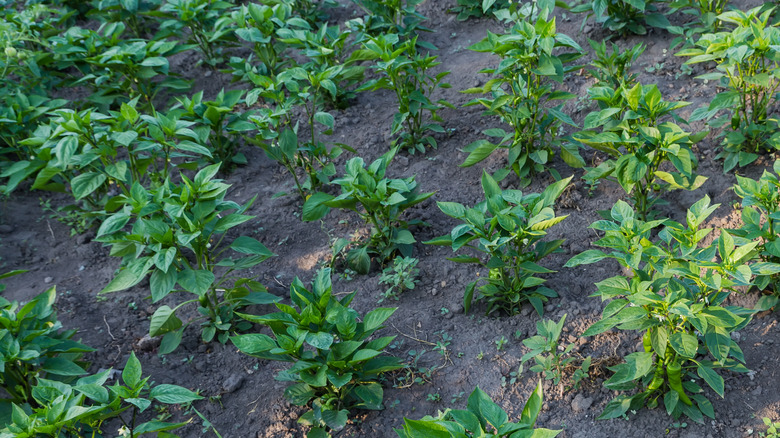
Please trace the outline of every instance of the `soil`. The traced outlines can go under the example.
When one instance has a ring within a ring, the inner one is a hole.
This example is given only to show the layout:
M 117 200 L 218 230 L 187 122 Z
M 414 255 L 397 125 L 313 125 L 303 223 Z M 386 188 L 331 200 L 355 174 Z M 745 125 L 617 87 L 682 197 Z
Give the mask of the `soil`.
M 2 270 L 27 269 L 28 273 L 7 279 L 6 299 L 25 301 L 56 284 L 59 316 L 66 328 L 80 328 L 77 337 L 99 350 L 89 355 L 93 373 L 101 368 L 121 368 L 133 350 L 153 380 L 197 389 L 209 399 L 193 404 L 224 437 L 280 438 L 305 436 L 306 430 L 296 422 L 305 409 L 290 405 L 282 396 L 286 383 L 273 379 L 288 364 L 259 360 L 239 353 L 233 345 L 203 344 L 195 326 L 186 331 L 182 345 L 172 354 L 159 356 L 153 343 L 143 342 L 154 308 L 148 299 L 148 281 L 128 291 L 98 296 L 120 264 L 101 244 L 90 241 L 95 232 L 72 236 L 69 228 L 50 217 L 40 206 L 42 198 L 55 206 L 68 202 L 64 196 L 18 190 L 3 205 L 0 229 Z M 547 276 L 548 284 L 561 295 L 547 304 L 544 317 L 556 320 L 567 314 L 562 341 L 576 344 L 574 353 L 595 360 L 589 378 L 575 391 L 545 382 L 544 406 L 537 426 L 560 429 L 564 438 L 634 437 L 744 437 L 766 430 L 760 418 L 780 419 L 780 336 L 777 313 L 763 312 L 735 336 L 744 352 L 750 374 L 722 373 L 727 382 L 724 400 L 708 390 L 718 418 L 699 425 L 685 418 L 675 421 L 661 409 L 632 412 L 627 419 L 594 420 L 614 394 L 601 386 L 610 373 L 606 368 L 642 345 L 633 333 L 611 331 L 588 339 L 578 336 L 599 318 L 604 303 L 588 296 L 595 290 L 594 283 L 622 272 L 616 263 L 603 262 L 573 269 L 562 268 L 570 257 L 587 249 L 598 236 L 586 228 L 625 194 L 618 186 L 604 182 L 591 192 L 579 178 L 583 174 L 556 159 L 551 166 L 565 177 L 574 173 L 575 186 L 563 196 L 557 211 L 570 217 L 551 229 L 551 238 L 564 238 L 563 251 L 546 259 L 544 265 L 559 272 Z M 380 335 L 398 335 L 389 352 L 414 365 L 388 377 L 385 383 L 385 411 L 357 411 L 339 437 L 392 437 L 405 417 L 418 418 L 448 407 L 463 408 L 471 391 L 479 385 L 516 420 L 540 376 L 527 370 L 514 384 L 508 382 L 526 350 L 520 340 L 535 333 L 539 316 L 527 305 L 520 314 L 509 317 L 487 317 L 481 304 L 465 315 L 461 302 L 466 285 L 485 271 L 447 261 L 451 249 L 416 244 L 420 272 L 420 285 L 385 305 L 399 306 Z M 422 191 L 436 191 L 435 196 L 407 214 L 431 224 L 413 231 L 420 242 L 449 232 L 456 222 L 439 211 L 434 201 L 456 201 L 470 206 L 481 200 L 480 174 L 501 168 L 506 157 L 497 153 L 471 169 L 457 167 L 467 155 L 461 149 L 481 137 L 481 130 L 502 125 L 476 107 L 459 107 L 471 98 L 457 91 L 484 84 L 487 76 L 476 72 L 497 62 L 492 57 L 466 49 L 502 24 L 484 18 L 460 22 L 449 12 L 451 1 L 429 0 L 418 8 L 434 31 L 420 36 L 437 46 L 441 70 L 449 70 L 452 88 L 440 93 L 459 109 L 441 111 L 448 134 L 437 135 L 438 149 L 421 154 L 398 156 L 390 166 L 391 177 L 416 176 Z M 258 199 L 249 212 L 257 218 L 243 225 L 238 232 L 256 237 L 278 255 L 255 268 L 272 292 L 285 298 L 295 276 L 307 283 L 328 256 L 330 237 L 347 237 L 364 227 L 355 215 L 333 211 L 321 224 L 300 221 L 301 203 L 297 195 L 271 196 L 280 192 L 294 193 L 293 183 L 284 170 L 255 147 L 243 147 L 249 163 L 225 177 L 230 184 L 229 198 L 241 203 L 258 194 Z M 715 96 L 715 87 L 680 71 L 682 61 L 668 49 L 674 35 L 652 29 L 647 35 L 613 39 L 622 49 L 641 42 L 648 47 L 634 68 L 642 84 L 657 84 L 667 100 L 685 100 L 693 103 L 679 112 L 683 117 Z M 394 111 L 394 95 L 385 91 L 361 93 L 346 111 L 332 110 L 337 126 L 331 140 L 350 144 L 368 163 L 385 152 L 390 142 L 390 125 Z M 717 140 L 711 135 L 697 146 L 700 173 L 710 178 L 699 190 L 668 192 L 662 214 L 681 221 L 687 207 L 705 195 L 721 205 L 706 225 L 717 228 L 738 228 L 740 216 L 733 209 L 735 175 L 722 173 L 722 163 L 715 161 Z M 334 275 L 335 292 L 359 291 L 352 305 L 363 315 L 376 306 L 382 287 L 377 270 L 354 279 Z M 194 79 L 209 99 L 222 88 L 236 87 L 225 74 L 209 74 L 196 57 L 178 59 L 174 69 Z M 588 49 L 587 37 L 599 41 L 611 35 L 597 26 L 580 27 L 582 16 L 558 16 L 558 29 Z M 583 72 L 568 76 L 562 87 L 582 97 L 595 81 Z M 585 101 L 572 100 L 564 108 L 579 124 L 590 109 Z M 211 434 L 197 417 L 180 435 L 188 438 Z M 741 172 L 755 178 L 772 163 L 773 157 L 764 157 Z M 354 6 L 350 3 L 329 12 L 335 22 L 352 17 Z M 757 301 L 755 293 L 731 297 L 731 303 L 749 307 Z M 543 173 L 525 190 L 539 192 L 553 180 Z M 432 349 L 445 335 L 452 338 L 445 355 Z M 600 154 L 585 152 L 586 161 L 599 162 Z M 502 337 L 509 341 L 498 351 L 495 341 Z M 251 309 L 260 314 L 272 311 L 272 307 Z M 518 180 L 508 177 L 505 186 L 516 186 Z M 737 1 L 739 8 L 756 6 Z M 693 124 L 691 130 L 704 129 L 702 124 Z M 699 66 L 694 71 L 700 73 L 710 66 Z M 346 156 L 338 161 L 341 170 Z

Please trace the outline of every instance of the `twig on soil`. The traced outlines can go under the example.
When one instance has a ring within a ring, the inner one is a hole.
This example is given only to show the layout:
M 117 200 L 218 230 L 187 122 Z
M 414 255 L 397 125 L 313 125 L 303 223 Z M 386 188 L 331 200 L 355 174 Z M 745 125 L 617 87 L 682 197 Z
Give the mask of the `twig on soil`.
M 255 400 L 248 404 L 250 405 L 254 405 L 251 410 L 246 414 L 249 415 L 255 412 L 257 408 L 257 406 L 261 398 L 263 398 L 263 396 L 259 397 Z
M 112 339 L 112 340 L 116 341 L 116 339 L 111 332 L 109 324 L 107 322 L 105 314 L 103 317 L 105 325 L 106 325 L 108 334 L 109 334 Z
M 410 335 L 408 335 L 399 330 L 395 325 L 391 323 L 390 325 L 400 334 L 403 336 L 418 342 L 426 344 L 435 346 L 437 344 L 435 343 L 423 340 L 420 339 Z
M 47 225 L 48 229 L 50 232 L 53 240 L 56 241 L 56 238 L 54 233 L 50 225 L 50 223 L 48 219 L 47 221 Z

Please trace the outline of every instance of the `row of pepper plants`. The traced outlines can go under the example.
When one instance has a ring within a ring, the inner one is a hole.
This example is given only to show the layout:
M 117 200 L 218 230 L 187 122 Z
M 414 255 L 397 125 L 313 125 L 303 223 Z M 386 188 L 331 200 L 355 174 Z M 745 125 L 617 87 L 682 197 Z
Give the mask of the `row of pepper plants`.
M 150 321 L 149 335 L 162 337 L 160 354 L 175 351 L 190 325 L 199 325 L 203 342 L 230 342 L 247 355 L 294 363 L 281 377 L 293 382 L 284 392 L 291 403 L 310 408 L 300 419 L 314 438 L 345 427 L 351 409 L 382 409 L 380 374 L 403 367 L 398 359 L 382 353 L 395 337 L 371 337 L 397 309 L 377 308 L 362 316 L 349 306 L 355 292 L 338 299 L 332 294 L 331 269 L 348 267 L 361 274 L 411 254 L 417 242 L 409 228 L 423 222 L 404 218 L 404 211 L 434 195 L 420 192 L 414 176 L 391 180 L 386 172 L 397 153 L 423 153 L 438 146 L 435 134 L 444 132 L 440 111 L 457 109 L 445 100 L 433 100 L 447 84 L 431 45 L 419 37 L 426 28 L 416 2 L 356 1 L 366 15 L 337 25 L 325 21 L 326 5 L 305 0 L 239 4 L 204 0 L 97 1 L 88 5 L 63 0 L 7 9 L 0 29 L 3 45 L 0 114 L 0 175 L 6 196 L 21 187 L 66 192 L 73 198 L 59 213 L 78 233 L 91 227 L 123 265 L 101 294 L 130 289 L 148 278 L 151 302 L 159 304 Z M 626 392 L 608 404 L 600 418 L 615 418 L 662 401 L 669 415 L 700 421 L 715 414 L 697 379 L 723 397 L 725 384 L 716 370 L 747 371 L 741 350 L 729 334 L 746 326 L 754 312 L 777 305 L 780 249 L 772 221 L 777 219 L 780 164 L 757 180 L 739 177 L 735 192 L 743 199 L 743 228 L 724 231 L 709 245 L 704 223 L 715 208 L 706 197 L 689 208 L 684 225 L 656 215 L 665 191 L 702 187 L 692 146 L 709 134 L 684 130 L 690 120 L 704 120 L 721 135 L 724 171 L 749 165 L 761 154 L 777 150 L 776 121 L 769 112 L 775 99 L 778 31 L 770 4 L 745 12 L 703 2 L 673 4 L 673 12 L 696 8 L 699 18 L 687 28 L 675 28 L 648 3 L 645 9 L 619 1 L 585 3 L 574 8 L 614 31 L 644 33 L 643 23 L 679 34 L 687 64 L 715 62 L 715 70 L 699 78 L 719 81 L 725 90 L 685 121 L 677 112 L 689 103 L 665 101 L 656 85 L 642 85 L 630 71 L 644 46 L 623 50 L 592 41 L 590 101 L 597 107 L 580 126 L 565 112 L 565 102 L 576 97 L 560 87 L 586 50 L 557 29 L 551 0 L 520 4 L 458 2 L 460 18 L 486 13 L 509 24 L 504 34 L 490 33 L 469 49 L 498 56 L 501 62 L 480 72 L 491 77 L 483 86 L 462 91 L 479 96 L 466 104 L 484 106 L 486 116 L 497 116 L 510 129 L 492 128 L 468 147 L 464 167 L 478 164 L 498 149 L 507 149 L 507 165 L 494 174 L 482 173 L 485 200 L 472 207 L 445 201 L 437 202 L 443 213 L 462 222 L 442 236 L 424 243 L 471 250 L 449 260 L 481 266 L 490 274 L 465 288 L 463 304 L 467 311 L 480 300 L 488 313 L 516 314 L 527 301 L 542 315 L 544 303 L 558 294 L 538 275 L 553 272 L 539 263 L 564 242 L 544 239 L 549 229 L 567 218 L 554 213 L 555 202 L 572 182 L 548 166 L 556 152 L 569 166 L 586 169 L 583 178 L 592 188 L 604 180 L 618 183 L 630 202 L 620 201 L 591 227 L 605 235 L 593 244 L 605 248 L 575 255 L 566 268 L 613 258 L 633 273 L 598 282 L 596 295 L 610 302 L 585 337 L 615 328 L 642 332 L 645 350 L 627 356 L 604 386 Z M 122 377 L 127 388 L 105 388 L 106 375 L 87 376 L 81 356 L 89 348 L 69 340 L 73 332 L 60 332 L 50 308 L 55 295 L 52 289 L 25 306 L 4 302 L 3 363 L 25 364 L 21 370 L 6 366 L 1 378 L 10 395 L 1 434 L 35 436 L 64 428 L 93 432 L 128 408 L 144 412 L 152 403 L 190 403 L 200 396 L 169 384 L 151 388 L 140 376 L 140 364 L 128 362 Z M 336 240 L 328 268 L 318 271 L 309 288 L 296 278 L 287 305 L 246 272 L 275 255 L 255 238 L 230 232 L 256 218 L 247 213 L 256 199 L 240 204 L 228 198 L 229 185 L 218 177 L 247 162 L 239 146 L 242 141 L 259 147 L 286 169 L 303 204 L 302 220 L 318 221 L 334 209 L 352 210 L 372 228 L 368 240 Z M 343 174 L 335 168 L 343 154 L 356 154 L 352 146 L 328 141 L 336 122 L 329 109 L 345 107 L 360 92 L 391 89 L 399 105 L 391 125 L 392 148 L 369 165 L 358 155 L 346 160 Z M 510 424 L 479 389 L 472 394 L 468 411 L 448 411 L 435 418 L 407 421 L 398 436 L 465 436 L 493 429 L 506 434 L 533 429 L 543 396 L 538 385 L 518 424 Z M 192 89 L 192 82 L 171 70 L 171 56 L 196 52 L 204 68 L 228 72 L 239 85 L 210 99 Z M 500 188 L 499 182 L 513 173 L 523 188 L 544 171 L 558 180 L 538 194 Z M 38 315 L 32 325 L 44 320 L 59 343 L 42 345 L 20 330 L 18 321 Z M 727 305 L 728 295 L 750 287 L 767 292 L 752 311 Z M 182 424 L 155 422 L 127 426 L 129 436 L 173 430 Z M 597 149 L 608 158 L 589 168 L 579 153 L 584 148 Z M 241 313 L 250 304 L 275 305 L 279 312 L 263 315 Z M 87 98 L 64 100 L 50 90 L 70 89 Z M 246 59 L 230 55 L 241 47 L 252 50 Z M 269 327 L 271 335 L 250 332 L 255 324 Z M 179 318 L 190 307 L 200 316 Z

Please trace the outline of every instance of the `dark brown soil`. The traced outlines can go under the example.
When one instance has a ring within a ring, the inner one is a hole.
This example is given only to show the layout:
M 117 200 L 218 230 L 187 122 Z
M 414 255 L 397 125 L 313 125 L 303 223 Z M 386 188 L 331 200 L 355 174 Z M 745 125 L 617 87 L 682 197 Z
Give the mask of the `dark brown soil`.
M 100 243 L 91 242 L 92 233 L 71 237 L 69 228 L 49 217 L 40 207 L 40 197 L 60 206 L 68 200 L 48 193 L 19 191 L 2 205 L 0 234 L 2 271 L 27 268 L 30 272 L 7 280 L 6 299 L 27 300 L 51 286 L 57 285 L 59 315 L 66 328 L 77 327 L 84 342 L 100 350 L 91 356 L 92 369 L 123 366 L 131 351 L 135 351 L 152 380 L 196 388 L 209 399 L 194 404 L 224 437 L 304 437 L 306 430 L 296 422 L 303 409 L 291 405 L 283 398 L 284 383 L 273 379 L 287 364 L 259 360 L 238 353 L 232 345 L 202 344 L 196 327 L 188 330 L 178 351 L 163 357 L 139 347 L 138 342 L 147 332 L 152 310 L 147 282 L 125 292 L 97 296 L 120 265 Z M 595 421 L 605 404 L 615 395 L 600 385 L 611 373 L 605 368 L 642 345 L 635 334 L 612 332 L 586 339 L 577 336 L 598 319 L 603 303 L 590 296 L 597 281 L 622 273 L 618 264 L 605 262 L 573 269 L 562 268 L 568 258 L 586 249 L 597 236 L 586 227 L 623 195 L 621 188 L 604 182 L 591 194 L 579 178 L 583 174 L 556 160 L 552 165 L 562 176 L 575 175 L 576 186 L 565 194 L 557 210 L 570 217 L 551 230 L 552 237 L 565 239 L 562 253 L 551 256 L 544 265 L 559 272 L 548 276 L 548 284 L 561 295 L 547 304 L 545 317 L 557 320 L 568 314 L 563 341 L 576 343 L 575 353 L 595 359 L 590 379 L 578 390 L 568 391 L 545 383 L 545 402 L 538 426 L 564 430 L 562 438 L 626 437 L 743 437 L 765 430 L 761 417 L 780 420 L 780 342 L 777 313 L 763 312 L 735 336 L 744 352 L 751 374 L 727 374 L 725 400 L 708 390 L 718 418 L 700 425 L 684 418 L 676 422 L 661 409 L 643 410 L 624 419 Z M 481 305 L 465 315 L 461 303 L 465 286 L 484 271 L 446 261 L 452 250 L 418 244 L 414 255 L 420 259 L 420 284 L 391 305 L 399 307 L 381 334 L 398 336 L 390 352 L 405 360 L 425 350 L 415 367 L 386 378 L 384 412 L 357 412 L 339 437 L 392 437 L 404 417 L 418 418 L 448 407 L 463 407 L 469 393 L 479 385 L 516 420 L 539 377 L 527 370 L 515 384 L 502 384 L 502 378 L 515 371 L 525 350 L 520 339 L 533 335 L 539 317 L 529 306 L 513 317 L 485 317 Z M 329 254 L 329 237 L 346 237 L 363 228 L 355 215 L 333 212 L 320 224 L 300 221 L 301 201 L 294 195 L 271 198 L 274 193 L 295 191 L 287 172 L 257 149 L 244 147 L 249 164 L 234 171 L 226 180 L 233 185 L 228 196 L 240 203 L 259 195 L 250 213 L 257 216 L 238 231 L 256 237 L 278 255 L 255 268 L 272 292 L 286 297 L 290 282 L 297 276 L 308 282 Z M 480 137 L 483 129 L 502 125 L 494 118 L 482 116 L 478 107 L 442 111 L 448 135 L 437 136 L 439 148 L 428 153 L 397 157 L 389 169 L 393 177 L 416 175 L 422 191 L 436 191 L 435 196 L 408 214 L 432 224 L 415 232 L 418 242 L 447 233 L 456 223 L 436 209 L 435 201 L 454 201 L 471 205 L 481 200 L 480 176 L 484 168 L 492 172 L 502 167 L 505 157 L 497 154 L 472 169 L 458 167 L 466 155 L 461 149 Z M 476 73 L 496 60 L 465 49 L 502 25 L 487 19 L 459 22 L 447 10 L 452 2 L 429 0 L 420 8 L 434 32 L 421 37 L 439 47 L 440 69 L 449 70 L 452 88 L 440 96 L 459 106 L 471 98 L 457 91 L 485 83 L 486 77 Z M 680 113 L 684 117 L 714 96 L 715 88 L 680 72 L 681 61 L 668 50 L 672 35 L 654 29 L 647 35 L 614 40 L 623 48 L 642 42 L 648 47 L 634 68 L 643 84 L 656 83 L 666 99 L 693 102 Z M 352 145 L 368 162 L 387 151 L 395 97 L 388 92 L 361 93 L 352 106 L 343 111 L 332 111 L 338 125 L 331 140 Z M 700 172 L 710 178 L 697 192 L 669 192 L 663 214 L 680 221 L 687 207 L 706 194 L 722 206 L 711 216 L 708 227 L 735 228 L 740 225 L 739 213 L 732 211 L 734 175 L 722 173 L 722 163 L 714 161 L 716 140 L 709 137 L 699 144 Z M 336 292 L 359 290 L 353 305 L 362 314 L 375 307 L 383 287 L 378 284 L 379 272 L 353 279 L 334 278 Z M 221 87 L 231 87 L 228 76 L 207 73 L 194 59 L 181 59 L 178 70 L 195 79 L 211 98 Z M 558 28 L 587 48 L 587 38 L 604 39 L 609 33 L 589 25 L 580 33 L 580 16 L 559 17 Z M 581 97 L 594 81 L 584 73 L 570 76 L 563 86 Z M 587 102 L 571 101 L 565 108 L 579 123 L 590 109 Z M 742 173 L 755 177 L 774 160 L 767 156 Z M 542 174 L 525 190 L 540 191 L 553 180 Z M 432 348 L 445 333 L 453 339 L 444 355 Z M 204 433 L 198 418 L 180 436 L 197 437 Z M 734 304 L 751 307 L 758 297 L 749 294 L 732 298 Z M 333 14 L 349 18 L 353 7 L 350 3 Z M 498 352 L 495 341 L 503 336 L 510 341 Z M 599 154 L 585 153 L 587 161 L 599 161 Z M 439 394 L 441 402 L 427 401 L 430 394 Z M 422 383 L 408 383 L 420 376 Z

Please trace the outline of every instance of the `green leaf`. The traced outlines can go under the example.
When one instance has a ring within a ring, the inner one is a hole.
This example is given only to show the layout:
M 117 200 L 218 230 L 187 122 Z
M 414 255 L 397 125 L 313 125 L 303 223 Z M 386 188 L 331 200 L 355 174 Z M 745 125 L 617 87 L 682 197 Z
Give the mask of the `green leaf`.
M 133 123 L 138 119 L 138 113 L 136 109 L 132 106 L 131 106 L 126 103 L 122 103 L 120 109 L 121 114 L 123 118 L 125 118 L 128 122 Z
M 535 389 L 526 403 L 521 414 L 521 423 L 533 425 L 535 424 L 543 403 L 543 396 L 542 381 L 539 380 Z
M 332 410 L 322 410 L 322 418 L 326 425 L 335 431 L 339 431 L 345 427 L 348 420 L 348 416 L 349 410 L 343 409 L 338 411 Z
M 736 107 L 740 100 L 740 94 L 736 91 L 726 91 L 718 94 L 713 98 L 709 105 L 709 111 L 724 109 L 727 109 L 731 110 Z
M 142 368 L 140 362 L 135 355 L 134 352 L 131 352 L 124 369 L 122 373 L 122 379 L 125 384 L 131 388 L 135 389 L 138 385 L 141 379 L 142 375 Z
M 148 67 L 164 67 L 162 66 L 168 67 L 169 63 L 167 59 L 163 57 L 151 57 L 143 60 L 140 65 Z
M 709 367 L 705 366 L 701 364 L 698 364 L 697 369 L 697 374 L 706 381 L 709 386 L 719 395 L 723 398 L 724 396 L 724 380 L 716 371 Z
M 50 357 L 46 359 L 41 367 L 42 370 L 48 373 L 60 376 L 80 376 L 88 374 L 84 369 L 72 361 L 62 357 Z
M 668 338 L 671 345 L 677 353 L 687 358 L 693 358 L 696 354 L 698 346 L 698 341 L 696 337 L 687 333 L 681 332 L 675 332 Z
M 368 254 L 368 250 L 366 246 L 350 250 L 347 254 L 346 258 L 348 266 L 359 274 L 364 275 L 368 273 L 370 269 L 370 258 Z
M 153 337 L 168 333 L 178 329 L 182 326 L 182 322 L 175 314 L 174 310 L 167 305 L 163 305 L 156 310 L 150 321 L 149 335 Z
M 508 421 L 508 417 L 505 411 L 492 401 L 486 393 L 477 387 L 469 397 L 467 404 L 468 410 L 474 414 L 480 419 L 480 423 L 487 423 L 498 429 Z M 529 416 L 533 408 L 532 406 L 529 410 Z M 525 407 L 524 412 L 525 415 Z
M 165 404 L 181 404 L 203 399 L 203 397 L 192 391 L 181 386 L 169 384 L 160 384 L 151 389 L 150 398 Z
M 488 157 L 498 146 L 489 142 L 485 140 L 478 140 L 478 141 L 468 146 L 468 148 L 474 147 L 474 148 L 466 159 L 459 167 L 469 167 L 474 165 L 482 161 Z
M 461 204 L 454 202 L 437 202 L 437 205 L 443 213 L 451 217 L 456 218 L 462 218 L 465 214 L 465 207 Z
M 178 438 L 176 435 L 164 433 L 165 431 L 178 429 L 188 424 L 187 422 L 179 423 L 175 423 L 153 420 L 139 425 L 134 428 L 133 432 L 139 436 L 150 433 L 157 433 L 157 438 Z
M 284 392 L 285 397 L 293 404 L 299 406 L 304 406 L 315 396 L 315 392 L 313 388 L 306 384 L 302 383 L 297 383 L 299 384 L 292 385 L 286 388 Z
M 374 410 L 382 410 L 383 391 L 382 386 L 378 383 L 372 382 L 370 383 L 360 385 L 354 388 L 353 394 L 364 402 L 355 406 L 363 409 Z
M 587 250 L 581 253 L 576 255 L 567 261 L 564 267 L 574 267 L 585 264 L 591 264 L 610 257 L 602 252 L 603 251 L 592 249 L 594 250 Z
M 232 336 L 230 339 L 233 344 L 242 352 L 249 355 L 266 352 L 278 347 L 277 343 L 269 336 L 262 334 L 246 334 L 244 335 Z
M 364 325 L 364 330 L 366 333 L 370 333 L 378 329 L 398 308 L 378 308 L 373 310 L 366 314 L 363 321 Z
M 237 252 L 244 254 L 256 255 L 260 255 L 268 257 L 277 256 L 256 239 L 248 236 L 240 236 L 231 243 L 230 248 Z
M 450 438 L 453 436 L 443 424 L 428 420 L 411 420 L 404 417 L 404 426 L 403 430 L 406 434 L 403 438 L 414 438 L 418 437 L 433 438 Z
M 208 292 L 215 280 L 215 277 L 213 273 L 207 270 L 198 270 L 186 269 L 179 272 L 177 282 L 181 285 L 183 289 L 201 296 Z
M 129 221 L 131 217 L 129 213 L 116 213 L 109 217 L 102 223 L 97 232 L 96 237 L 99 237 L 112 234 L 122 229 Z
M 581 336 L 583 337 L 594 336 L 598 334 L 602 333 L 612 328 L 621 323 L 620 319 L 614 318 L 607 318 L 599 321 L 591 325 Z
M 104 184 L 107 179 L 104 174 L 96 172 L 90 172 L 79 175 L 71 180 L 71 189 L 76 200 L 79 200 L 90 195 L 99 187 Z
M 232 228 L 248 221 L 254 218 L 254 216 L 244 215 L 234 213 L 220 218 L 214 226 L 214 231 L 221 233 L 226 231 Z
M 158 354 L 163 355 L 171 353 L 176 349 L 181 342 L 183 335 L 183 329 L 179 329 L 174 331 L 166 333 L 163 337 L 160 346 L 158 350 Z
M 623 416 L 630 408 L 631 404 L 631 398 L 623 395 L 624 396 L 619 396 L 610 401 L 605 407 L 601 414 L 599 415 L 598 419 L 610 419 L 619 418 Z
M 325 350 L 329 349 L 334 342 L 334 338 L 331 334 L 324 332 L 319 332 L 317 333 L 308 333 L 306 336 L 306 343 L 318 349 Z
M 157 302 L 167 296 L 174 288 L 177 281 L 178 274 L 175 269 L 169 269 L 167 273 L 161 270 L 157 269 L 152 274 L 150 278 L 150 286 L 152 301 Z
M 303 207 L 302 216 L 302 221 L 315 221 L 321 219 L 327 215 L 331 208 L 326 205 L 326 202 L 330 201 L 335 198 L 327 193 L 317 192 L 310 196 L 304 203 Z
M 334 124 L 334 118 L 331 114 L 324 112 L 317 112 L 314 116 L 314 120 L 319 123 L 333 130 Z
M 148 272 L 148 269 L 143 269 L 139 268 L 135 269 L 129 267 L 120 271 L 99 294 L 109 293 L 124 290 L 133 287 L 143 280 Z

